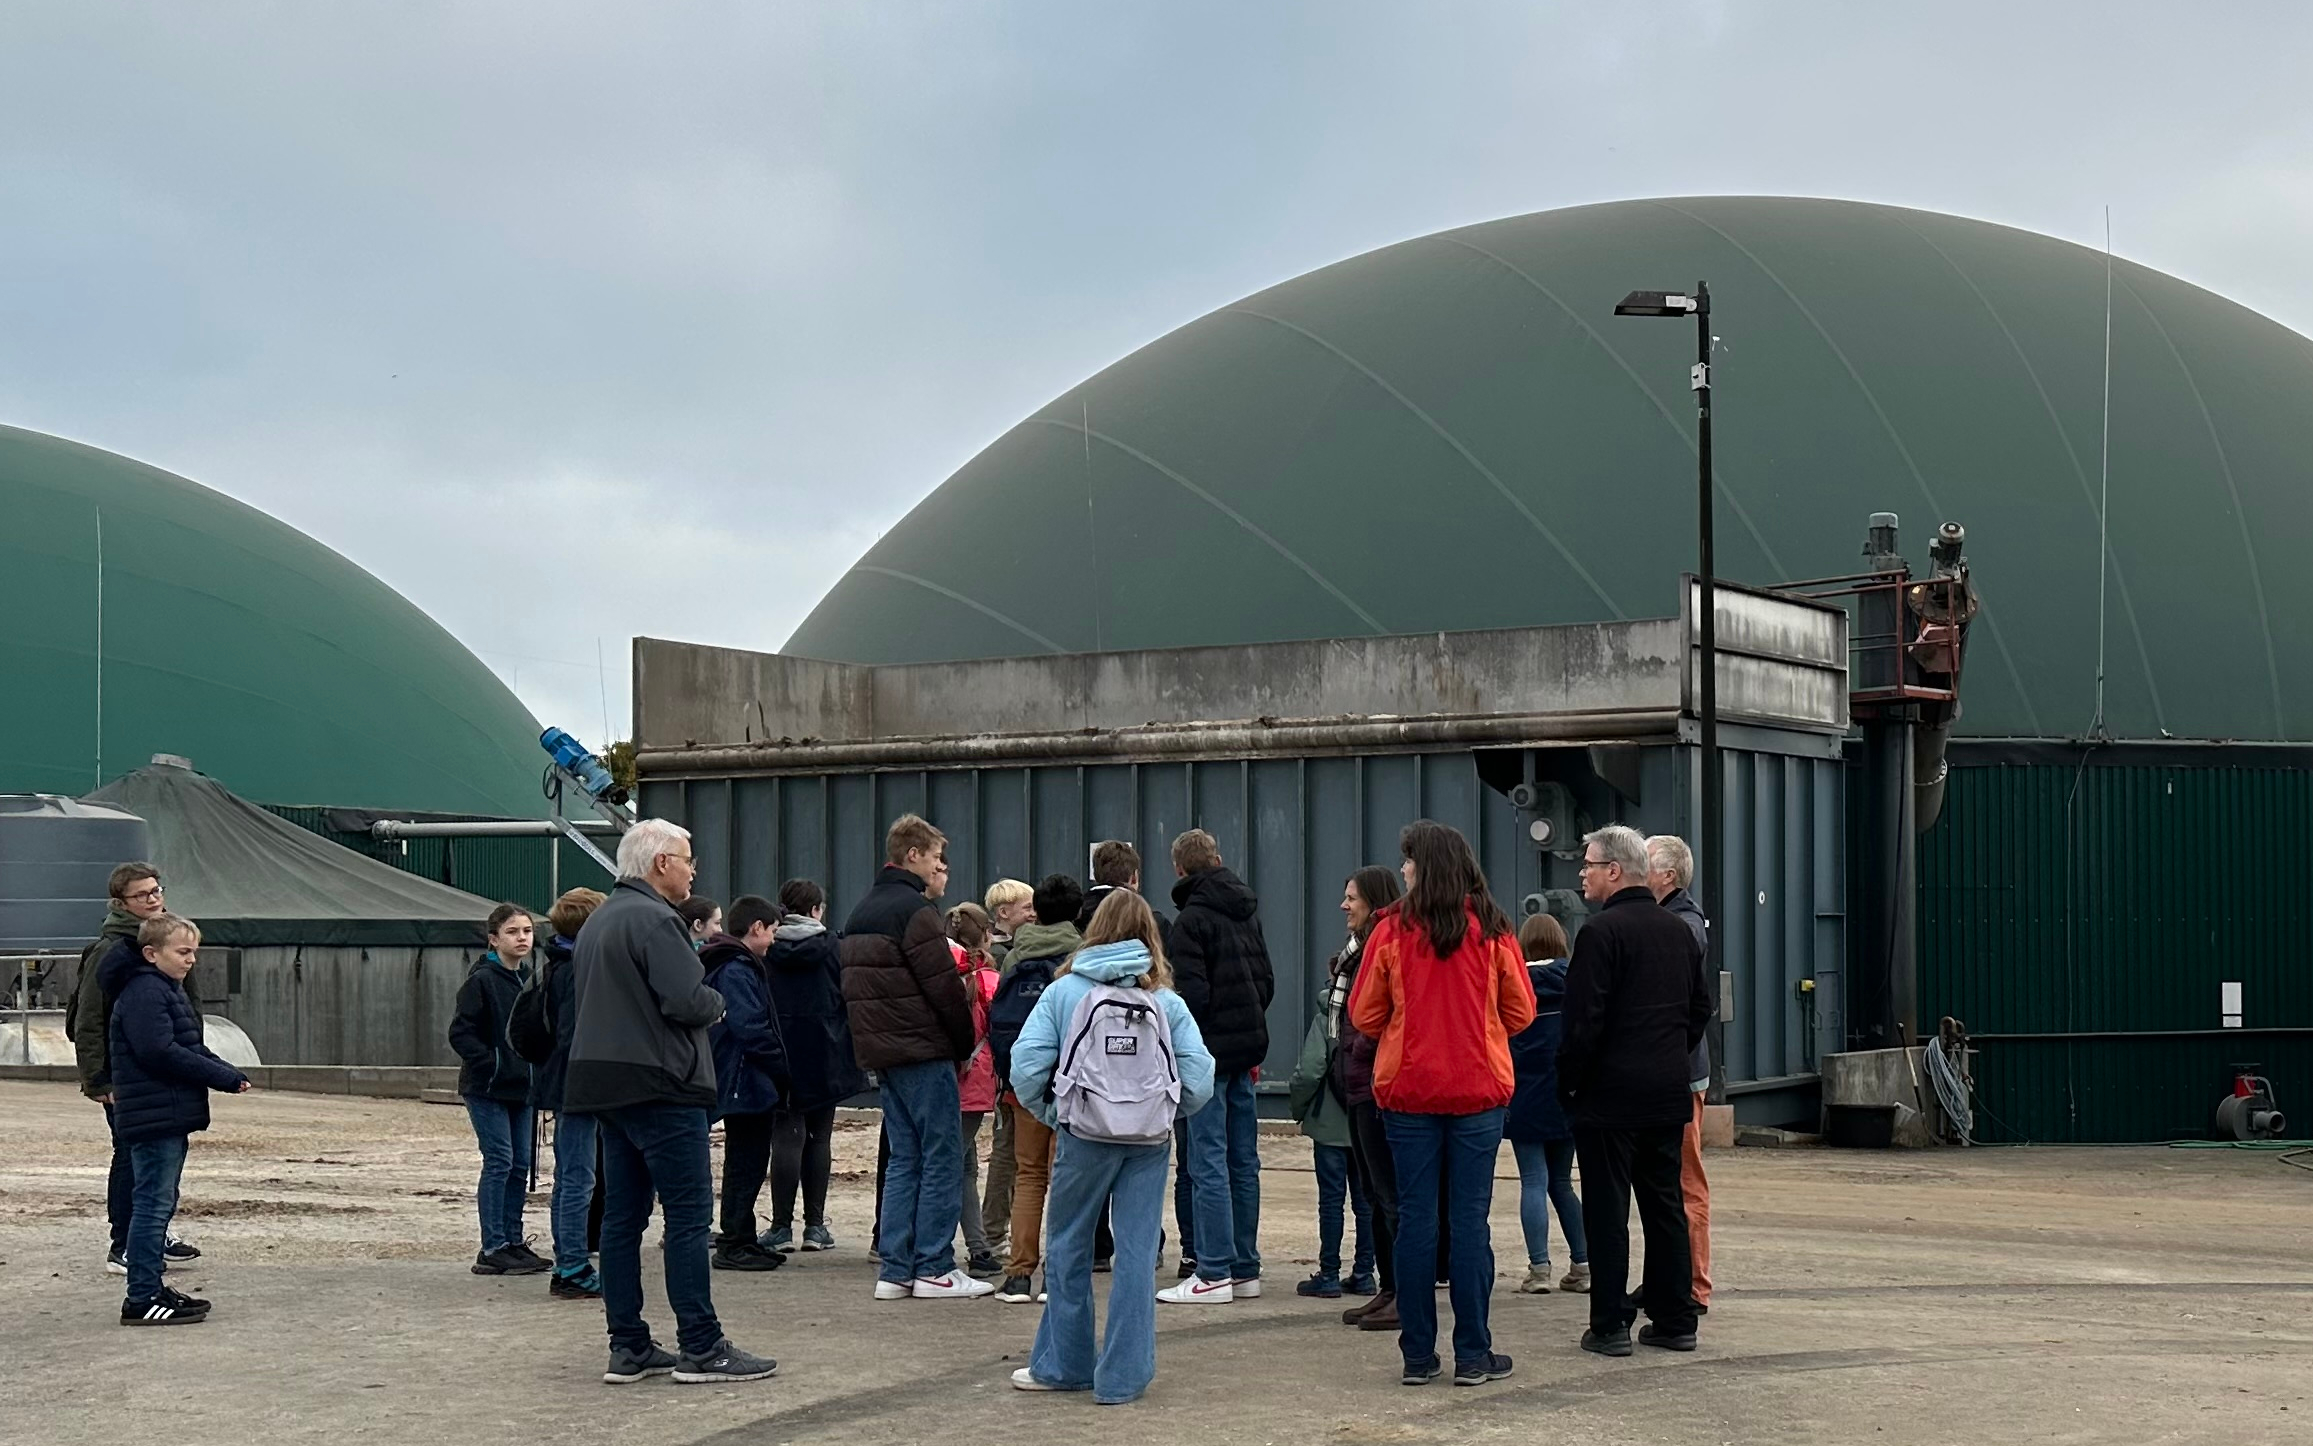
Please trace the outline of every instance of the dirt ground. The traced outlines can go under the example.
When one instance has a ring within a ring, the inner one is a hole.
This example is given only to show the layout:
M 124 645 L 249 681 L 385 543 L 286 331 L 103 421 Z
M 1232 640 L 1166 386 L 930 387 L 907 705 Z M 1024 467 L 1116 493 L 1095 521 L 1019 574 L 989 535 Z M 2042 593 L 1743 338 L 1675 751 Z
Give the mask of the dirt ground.
M 102 1271 L 105 1143 L 101 1114 L 63 1085 L 0 1083 L 0 1322 L 13 1358 L 0 1372 L 0 1440 L 18 1446 L 152 1439 L 181 1443 L 757 1442 L 1382 1443 L 1562 1439 L 1596 1443 L 2301 1443 L 2313 1440 L 2313 1175 L 2254 1152 L 2018 1149 L 1904 1155 L 1755 1149 L 1712 1154 L 1719 1288 L 1697 1355 L 1608 1361 L 1577 1351 L 1583 1299 L 1511 1293 L 1523 1264 L 1507 1153 L 1494 1205 L 1496 1344 L 1518 1362 L 1513 1378 L 1478 1390 L 1396 1385 L 1394 1337 L 1344 1330 L 1334 1306 L 1291 1294 L 1315 1246 L 1313 1182 L 1303 1141 L 1265 1141 L 1263 1241 L 1271 1292 L 1256 1303 L 1162 1311 L 1157 1384 L 1135 1407 L 1098 1409 L 1082 1396 L 1023 1396 L 1005 1382 L 1033 1337 L 1035 1306 L 871 1301 L 866 1256 L 874 1139 L 871 1124 L 846 1122 L 831 1216 L 841 1247 L 767 1275 L 715 1275 L 716 1304 L 733 1339 L 781 1360 L 775 1381 L 729 1387 L 603 1386 L 600 1307 L 549 1299 L 543 1280 L 473 1277 L 473 1154 L 460 1110 L 394 1101 L 265 1093 L 216 1102 L 217 1127 L 194 1141 L 179 1224 L 208 1254 L 182 1283 L 218 1301 L 210 1323 L 159 1331 L 117 1326 L 121 1280 Z M 656 1282 L 646 1280 L 661 1338 L 673 1335 Z M 546 1235 L 542 1196 L 529 1222 Z

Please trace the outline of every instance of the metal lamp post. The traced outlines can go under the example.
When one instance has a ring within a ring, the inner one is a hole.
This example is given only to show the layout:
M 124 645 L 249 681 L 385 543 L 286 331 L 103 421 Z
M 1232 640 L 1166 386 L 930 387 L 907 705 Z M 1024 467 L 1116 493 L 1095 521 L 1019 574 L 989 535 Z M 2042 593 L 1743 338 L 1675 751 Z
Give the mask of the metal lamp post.
M 1616 316 L 1696 318 L 1696 360 L 1689 377 L 1698 413 L 1698 551 L 1700 630 L 1700 749 L 1702 756 L 1702 861 L 1703 909 L 1711 923 L 1709 968 L 1717 978 L 1720 955 L 1718 944 L 1722 898 L 1722 796 L 1720 759 L 1717 744 L 1714 529 L 1712 446 L 1710 299 L 1707 284 L 1698 280 L 1692 292 L 1632 291 L 1614 308 Z M 1716 1101 L 1723 1096 L 1723 1053 L 1714 1039 L 1712 1099 Z

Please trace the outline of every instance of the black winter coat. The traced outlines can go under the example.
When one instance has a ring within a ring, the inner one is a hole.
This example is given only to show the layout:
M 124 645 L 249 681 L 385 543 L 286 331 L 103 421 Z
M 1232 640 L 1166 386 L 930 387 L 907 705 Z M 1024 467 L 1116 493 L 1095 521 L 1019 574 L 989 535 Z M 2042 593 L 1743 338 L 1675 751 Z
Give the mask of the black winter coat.
M 1687 1059 L 1710 1017 L 1713 1005 L 1696 960 L 1701 950 L 1684 922 L 1658 905 L 1643 886 L 1618 891 L 1577 933 L 1566 981 L 1558 1068 L 1560 1095 L 1576 1128 L 1629 1129 L 1685 1124 L 1691 1117 Z
M 554 1029 L 555 1050 L 546 1061 L 531 1066 L 530 1105 L 535 1109 L 560 1113 L 563 1109 L 564 1085 L 576 1015 L 571 962 L 574 950 L 573 942 L 557 935 L 539 947 L 544 959 L 541 974 L 533 985 L 544 993 L 545 1016 Z
M 792 1088 L 782 1107 L 799 1113 L 824 1109 L 867 1090 L 869 1081 L 856 1060 L 842 986 L 842 969 L 837 940 L 819 921 L 791 914 L 780 923 L 763 962 L 773 1005 L 787 1049 Z
M 1555 1142 L 1571 1139 L 1571 1127 L 1558 1096 L 1558 1060 L 1562 1037 L 1562 1008 L 1568 964 L 1565 960 L 1531 961 L 1526 965 L 1536 1000 L 1536 1018 L 1530 1026 L 1509 1040 L 1516 1089 L 1504 1121 L 1503 1137 L 1517 1143 Z
M 938 1061 L 961 1063 L 976 1049 L 977 1037 L 971 1002 L 947 940 L 942 918 L 925 897 L 923 881 L 905 869 L 888 864 L 847 921 L 840 944 L 841 979 L 857 1061 L 862 1067 L 878 1070 Z
M 114 1107 L 114 1139 L 127 1144 L 170 1138 L 205 1130 L 210 1124 L 209 1091 L 235 1092 L 247 1081 L 243 1074 L 217 1057 L 204 1043 L 201 1018 L 179 981 L 172 980 L 140 954 L 111 954 L 98 978 L 106 996 L 113 1000 L 108 1043 Z
M 1243 881 L 1223 866 L 1188 874 L 1176 883 L 1172 897 L 1180 912 L 1166 935 L 1166 950 L 1175 975 L 1175 986 L 1197 1023 L 1220 1077 L 1246 1073 L 1264 1061 L 1269 1043 L 1265 1012 L 1274 995 L 1274 979 L 1257 913 L 1258 899 Z
M 493 950 L 475 962 L 458 992 L 455 1012 L 446 1037 L 461 1061 L 458 1091 L 464 1097 L 489 1099 L 510 1104 L 526 1104 L 530 1101 L 531 1067 L 508 1043 L 507 1026 L 515 1000 L 526 981 L 526 971 L 505 968 Z

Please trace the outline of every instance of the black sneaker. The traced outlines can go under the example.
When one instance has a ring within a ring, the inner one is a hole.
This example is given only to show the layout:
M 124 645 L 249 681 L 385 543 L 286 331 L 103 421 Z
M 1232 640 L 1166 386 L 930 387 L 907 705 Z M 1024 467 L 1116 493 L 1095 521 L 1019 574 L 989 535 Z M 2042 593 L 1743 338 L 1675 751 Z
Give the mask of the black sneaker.
M 550 1283 L 550 1297 L 562 1299 L 596 1300 L 601 1298 L 602 1288 L 598 1272 L 592 1266 L 576 1274 L 556 1273 Z
M 1314 1273 L 1308 1278 L 1296 1284 L 1296 1294 L 1303 1297 L 1326 1299 L 1339 1299 L 1344 1294 L 1343 1285 L 1338 1275 L 1320 1270 Z
M 716 1247 L 711 1256 L 711 1267 L 718 1270 L 761 1272 L 778 1269 L 786 1263 L 786 1257 L 778 1252 L 765 1249 L 753 1241 Z
M 1603 1333 L 1586 1328 L 1581 1338 L 1581 1348 L 1589 1352 L 1614 1357 L 1630 1357 L 1633 1353 L 1631 1334 L 1627 1326 L 1616 1330 Z
M 514 1247 L 508 1246 L 495 1251 L 479 1252 L 471 1269 L 472 1273 L 479 1275 L 529 1275 L 546 1272 L 552 1268 L 550 1263 L 526 1253 L 518 1253 Z
M 1177 1279 L 1186 1280 L 1195 1275 L 1197 1267 L 1195 1257 L 1184 1255 L 1180 1260 L 1177 1272 Z
M 1006 1303 L 1034 1303 L 1036 1296 L 1031 1278 L 1025 1275 L 1014 1275 L 1005 1277 L 995 1295 L 996 1300 Z
M 1438 1356 L 1433 1355 L 1421 1362 L 1405 1362 L 1400 1384 L 1411 1386 L 1422 1386 L 1442 1374 L 1442 1364 Z
M 1487 1357 L 1457 1364 L 1454 1379 L 1455 1386 L 1476 1386 L 1511 1376 L 1513 1369 L 1512 1359 L 1506 1354 L 1490 1353 Z
M 123 1326 L 152 1326 L 202 1323 L 210 1312 L 205 1302 L 197 1310 L 179 1302 L 186 1299 L 164 1290 L 147 1301 L 124 1300 L 119 1314 Z
M 124 1249 L 120 1247 L 109 1247 L 105 1259 L 105 1268 L 108 1273 L 125 1276 L 129 1273 Z M 164 1252 L 164 1272 L 166 1269 L 166 1261 Z
M 506 1252 L 550 1268 L 553 1262 L 540 1255 L 525 1241 L 517 1241 L 504 1248 Z
M 163 1252 L 165 1261 L 172 1263 L 183 1263 L 201 1259 L 202 1253 L 197 1247 L 171 1236 L 166 1241 Z
M 207 1313 L 212 1307 L 212 1303 L 208 1300 L 191 1296 L 164 1285 L 157 1291 L 157 1298 L 163 1299 L 180 1308 L 190 1312 Z
M 687 1352 L 678 1359 L 673 1371 L 674 1380 L 679 1383 L 731 1383 L 758 1380 L 773 1376 L 778 1364 L 770 1358 L 758 1357 L 737 1348 L 726 1338 L 718 1341 L 710 1351 L 697 1356 Z
M 640 1382 L 652 1376 L 671 1374 L 676 1368 L 679 1358 L 653 1341 L 645 1351 L 634 1352 L 613 1345 L 603 1380 L 611 1384 L 628 1384 Z
M 1112 1257 L 1103 1256 L 1095 1258 L 1091 1268 L 1094 1273 L 1110 1273 L 1112 1269 Z
M 971 1256 L 966 1267 L 966 1273 L 977 1278 L 995 1278 L 1003 1276 L 1005 1263 L 991 1252 Z
M 1638 1343 L 1666 1350 L 1681 1352 L 1692 1352 L 1696 1350 L 1698 1342 L 1696 1333 L 1691 1331 L 1681 1334 L 1674 1334 L 1651 1323 L 1641 1327 L 1637 1335 Z

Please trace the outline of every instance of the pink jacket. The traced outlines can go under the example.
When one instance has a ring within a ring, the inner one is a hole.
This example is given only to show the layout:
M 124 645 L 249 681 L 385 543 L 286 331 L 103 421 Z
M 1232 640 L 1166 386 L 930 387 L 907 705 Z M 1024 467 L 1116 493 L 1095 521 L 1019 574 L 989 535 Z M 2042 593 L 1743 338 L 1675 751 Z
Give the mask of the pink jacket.
M 998 987 L 999 973 L 985 954 L 969 955 L 951 941 L 951 952 L 956 956 L 958 971 L 964 974 L 974 1022 L 976 1048 L 958 1071 L 962 1113 L 983 1115 L 996 1109 L 998 1090 L 994 1061 L 988 1039 L 989 1009 Z

